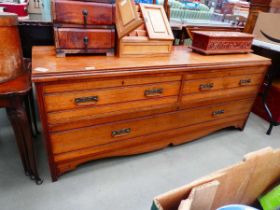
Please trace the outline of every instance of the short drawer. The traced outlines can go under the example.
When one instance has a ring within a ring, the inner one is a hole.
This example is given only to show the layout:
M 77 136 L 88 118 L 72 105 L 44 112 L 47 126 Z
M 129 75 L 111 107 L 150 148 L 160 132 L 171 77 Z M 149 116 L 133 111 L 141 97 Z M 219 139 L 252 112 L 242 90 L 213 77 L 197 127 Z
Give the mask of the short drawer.
M 117 107 L 121 105 L 118 103 L 124 103 L 132 101 L 139 101 L 136 103 L 146 103 L 142 100 L 146 100 L 171 96 L 178 96 L 180 87 L 180 81 L 174 81 L 170 82 L 166 82 L 153 84 L 120 87 L 110 88 L 105 88 L 88 90 L 80 91 L 75 91 L 59 93 L 55 93 L 45 94 L 44 99 L 47 112 L 59 111 L 60 110 L 78 109 L 88 107 L 95 107 L 98 114 L 98 109 L 102 109 L 105 110 L 106 108 L 100 106 L 105 105 L 112 104 L 111 108 L 106 111 L 117 111 Z M 123 109 L 128 108 L 126 109 L 133 108 L 128 105 L 122 105 Z M 149 106 L 149 102 L 145 105 Z
M 56 41 L 57 41 L 56 45 L 58 45 L 55 47 L 62 49 L 108 49 L 113 48 L 115 44 L 114 39 L 115 41 L 115 31 L 112 29 L 89 29 L 67 28 L 55 28 Z
M 89 127 L 82 128 L 68 131 L 52 133 L 50 134 L 50 138 L 54 154 L 59 154 L 65 152 L 74 151 L 80 149 L 102 145 L 127 139 L 131 139 L 133 142 L 133 138 L 140 136 L 159 132 L 191 125 L 236 115 L 244 114 L 249 112 L 253 103 L 253 99 L 248 99 L 246 100 L 236 101 L 228 103 L 213 105 L 196 109 L 191 109 L 178 111 L 155 115 L 153 116 L 131 120 L 112 123 Z
M 228 77 L 207 78 L 207 79 L 188 80 L 184 81 L 183 94 L 189 94 L 206 92 L 215 90 L 219 90 L 233 88 L 248 86 L 255 85 L 260 85 L 263 80 L 263 74 L 256 74 L 252 75 L 244 75 Z
M 82 25 L 86 27 L 89 25 L 112 25 L 113 23 L 113 4 L 98 3 L 81 1 L 54 0 L 55 13 L 55 17 L 54 22 L 57 23 L 74 24 L 78 24 Z

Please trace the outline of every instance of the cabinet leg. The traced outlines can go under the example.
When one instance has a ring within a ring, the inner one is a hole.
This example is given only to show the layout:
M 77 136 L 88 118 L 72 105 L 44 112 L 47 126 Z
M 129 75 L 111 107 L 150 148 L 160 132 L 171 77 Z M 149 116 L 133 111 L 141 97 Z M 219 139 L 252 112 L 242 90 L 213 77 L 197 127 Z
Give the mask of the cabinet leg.
M 28 159 L 28 156 L 26 148 L 23 140 L 24 138 L 22 131 L 21 133 L 21 128 L 20 124 L 18 120 L 18 115 L 17 110 L 9 108 L 7 108 L 7 113 L 12 126 L 16 137 L 16 141 L 21 159 L 22 164 L 24 169 L 25 174 L 29 176 L 31 171 Z
M 35 133 L 36 135 L 40 133 L 38 129 L 36 117 L 35 107 L 34 102 L 34 98 L 32 90 L 31 90 L 28 97 L 30 106 L 31 115 L 35 131 Z
M 270 122 L 269 128 L 266 133 L 268 135 L 270 135 L 272 131 L 274 125 L 272 125 L 274 124 Z
M 23 100 L 22 103 L 18 103 L 18 104 L 17 108 L 12 109 L 8 109 L 8 114 L 11 120 L 14 130 L 15 130 L 17 142 L 19 146 L 21 156 L 24 161 L 22 161 L 24 166 L 25 172 L 27 171 L 33 181 L 34 179 L 37 185 L 43 183 L 38 174 L 36 161 L 35 156 L 34 147 L 32 138 L 31 129 L 29 125 L 28 118 L 24 105 Z

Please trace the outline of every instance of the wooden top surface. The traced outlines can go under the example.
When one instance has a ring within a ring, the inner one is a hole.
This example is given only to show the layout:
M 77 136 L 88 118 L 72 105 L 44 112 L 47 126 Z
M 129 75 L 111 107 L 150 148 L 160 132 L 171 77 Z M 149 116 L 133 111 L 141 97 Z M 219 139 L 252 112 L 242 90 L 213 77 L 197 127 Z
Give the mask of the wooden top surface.
M 168 73 L 182 71 L 191 71 L 212 68 L 219 68 L 243 66 L 251 66 L 266 65 L 270 64 L 270 59 L 253 54 L 214 55 L 208 56 L 203 55 L 193 52 L 188 48 L 184 46 L 177 46 L 173 48 L 172 53 L 168 56 L 161 57 L 131 58 L 125 58 L 88 55 L 78 56 L 78 55 L 61 58 L 56 58 L 55 49 L 53 46 L 45 46 L 43 47 L 33 47 L 32 54 L 32 80 L 35 82 L 40 82 L 61 80 L 68 79 L 78 79 L 93 77 L 109 77 L 129 75 L 134 75 L 146 73 Z

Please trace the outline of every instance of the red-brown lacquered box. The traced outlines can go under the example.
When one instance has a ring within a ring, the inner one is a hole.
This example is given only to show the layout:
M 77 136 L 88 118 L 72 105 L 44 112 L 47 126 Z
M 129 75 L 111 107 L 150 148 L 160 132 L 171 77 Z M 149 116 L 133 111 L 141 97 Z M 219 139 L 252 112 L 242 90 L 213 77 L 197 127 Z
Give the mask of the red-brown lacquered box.
M 195 51 L 205 54 L 218 54 L 241 53 L 247 53 L 252 52 L 251 48 L 252 42 L 254 36 L 250 34 L 238 32 L 216 31 L 193 31 L 193 40 L 191 48 Z

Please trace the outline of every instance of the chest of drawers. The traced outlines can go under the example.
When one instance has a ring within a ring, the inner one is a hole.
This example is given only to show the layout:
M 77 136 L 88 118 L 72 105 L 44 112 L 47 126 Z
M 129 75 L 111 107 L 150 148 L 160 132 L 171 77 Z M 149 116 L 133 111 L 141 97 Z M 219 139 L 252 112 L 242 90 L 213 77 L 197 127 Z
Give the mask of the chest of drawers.
M 104 53 L 112 55 L 114 54 L 115 41 L 114 8 L 113 0 L 93 0 L 89 1 L 75 0 L 52 0 L 52 13 L 54 25 L 54 32 L 57 57 L 63 57 L 67 54 L 86 53 Z
M 243 130 L 253 103 L 270 61 L 265 58 L 252 54 L 205 56 L 194 53 L 183 47 L 175 47 L 170 56 L 155 58 L 123 58 L 99 56 L 89 57 L 76 56 L 74 57 L 56 58 L 52 47 L 34 47 L 33 52 L 33 69 L 32 78 L 37 90 L 40 114 L 43 125 L 51 172 L 53 180 L 57 180 L 58 176 L 77 167 L 78 165 L 88 161 L 108 157 L 137 154 L 191 141 L 223 128 L 232 126 Z M 41 68 L 45 68 L 46 72 L 40 72 Z

